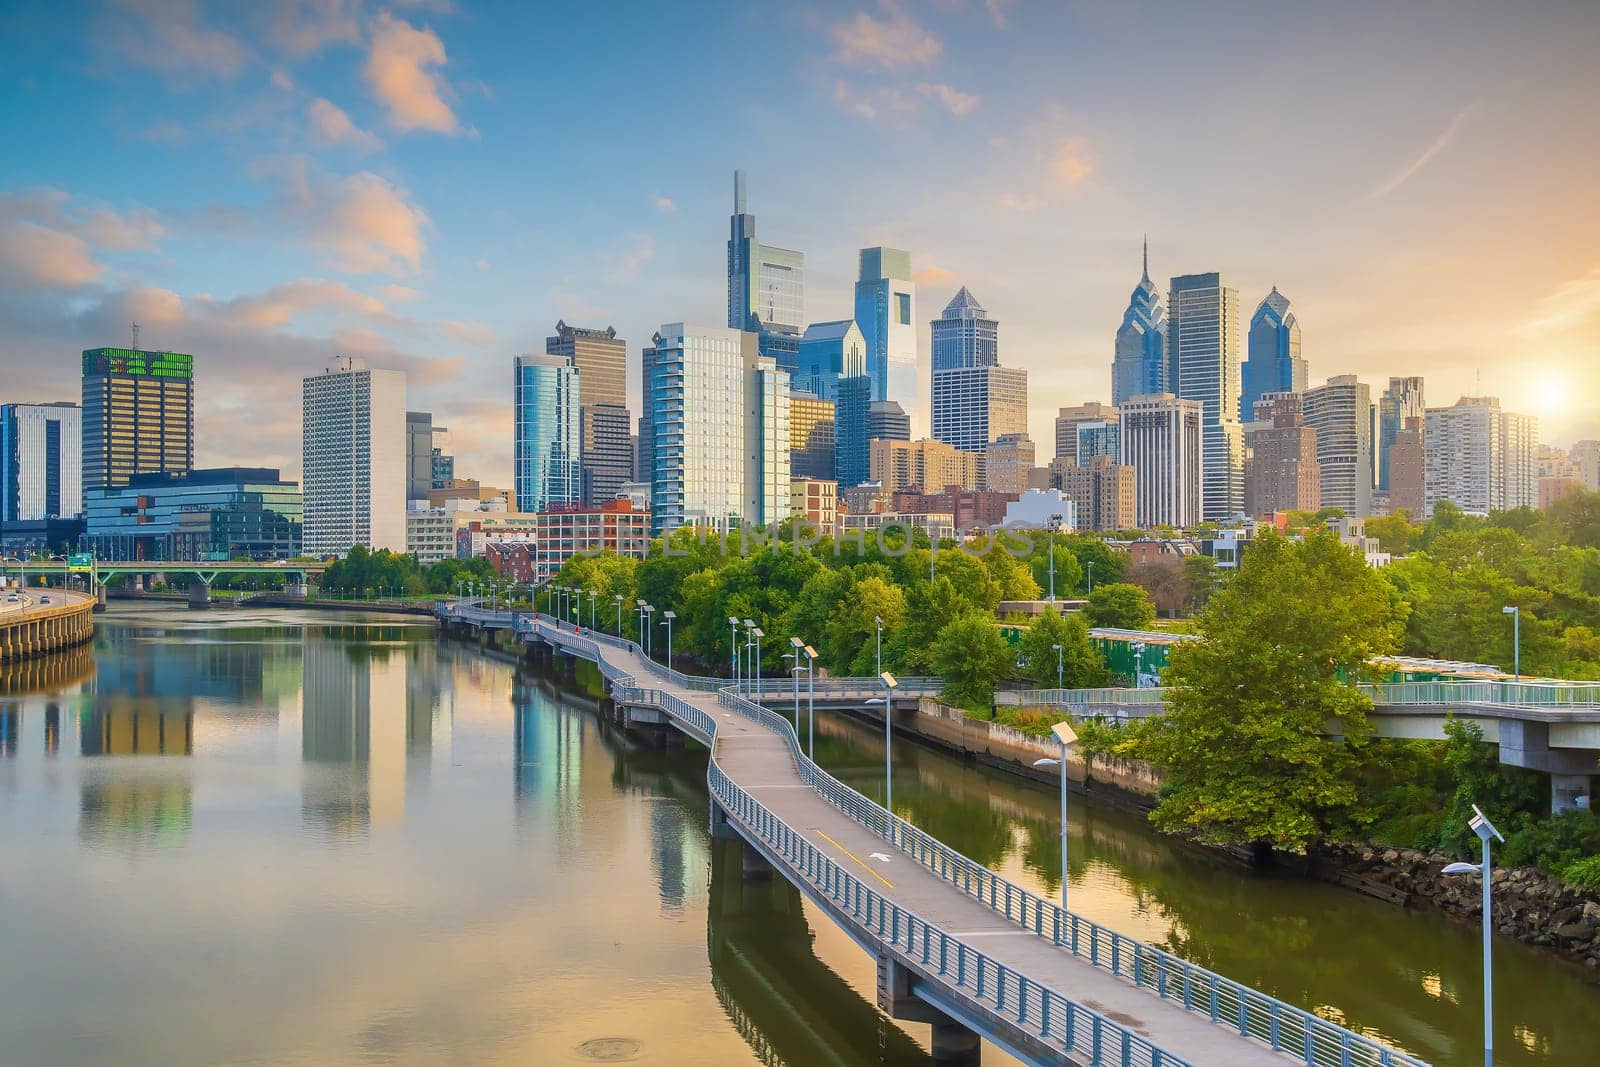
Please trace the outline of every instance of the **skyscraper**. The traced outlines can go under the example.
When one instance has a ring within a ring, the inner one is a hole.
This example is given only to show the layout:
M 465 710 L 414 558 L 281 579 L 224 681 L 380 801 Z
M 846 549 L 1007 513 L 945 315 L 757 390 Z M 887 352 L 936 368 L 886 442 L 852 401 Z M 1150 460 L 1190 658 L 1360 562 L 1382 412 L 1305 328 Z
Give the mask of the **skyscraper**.
M 861 332 L 867 353 L 867 372 L 873 383 L 872 400 L 896 400 L 909 412 L 920 409 L 921 390 L 918 372 L 917 350 L 916 287 L 912 280 L 909 255 L 902 250 L 877 246 L 860 250 L 858 281 L 855 288 L 855 320 Z
M 1462 397 L 1453 407 L 1426 409 L 1424 432 L 1426 512 L 1430 518 L 1439 501 L 1448 500 L 1467 513 L 1480 514 L 1538 504 L 1537 485 L 1538 432 L 1535 417 L 1503 412 L 1496 397 Z
M 791 454 L 791 479 L 808 479 L 835 480 L 835 403 L 803 391 L 792 391 L 790 400 Z
M 1320 506 L 1320 469 L 1317 456 L 1317 431 L 1304 423 L 1303 394 L 1291 391 L 1267 393 L 1256 400 L 1251 421 L 1256 427 L 1249 436 L 1250 447 L 1245 470 L 1245 506 L 1247 515 L 1263 517 L 1290 510 L 1317 511 Z
M 1055 456 L 1056 460 L 1067 459 L 1077 462 L 1078 425 L 1089 423 L 1116 423 L 1119 413 L 1116 407 L 1093 401 L 1081 405 L 1060 408 L 1055 421 Z M 1129 395 L 1142 395 L 1136 392 Z
M 81 461 L 82 409 L 73 402 L 59 402 L 40 404 L 0 404 L 0 522 L 27 522 L 75 517 L 83 513 L 82 465 Z
M 902 440 L 911 440 L 910 429 L 910 419 L 899 403 L 892 400 L 871 402 L 867 412 L 867 431 L 869 439 Z
M 364 361 L 346 357 L 332 370 L 303 380 L 302 438 L 303 550 L 312 556 L 343 555 L 356 544 L 403 553 L 406 549 L 406 490 L 407 476 L 406 381 L 404 372 L 368 369 Z
M 1391 449 L 1398 434 L 1409 419 L 1417 419 L 1419 433 L 1421 429 L 1420 421 L 1425 417 L 1424 386 L 1422 377 L 1391 377 L 1379 401 L 1376 487 L 1386 491 L 1391 490 Z M 1420 511 L 1413 515 L 1420 519 Z
M 931 321 L 931 348 L 933 373 L 961 368 L 998 366 L 998 321 L 992 319 L 967 288 L 963 285 L 946 306 L 940 317 Z
M 835 471 L 840 488 L 849 488 L 869 481 L 871 427 L 869 418 L 872 401 L 872 379 L 866 373 L 840 378 L 835 409 Z
M 407 453 L 406 496 L 408 500 L 425 499 L 433 486 L 433 430 L 431 413 L 408 411 L 406 415 Z
M 546 355 L 572 358 L 582 384 L 579 423 L 582 476 L 580 499 L 597 504 L 613 498 L 623 481 L 630 480 L 633 461 L 629 430 L 631 415 L 626 406 L 626 342 L 618 337 L 614 327 L 599 329 L 573 327 L 558 319 L 554 336 L 546 337 Z
M 1248 341 L 1248 358 L 1242 369 L 1242 394 L 1238 416 L 1241 422 L 1252 421 L 1255 402 L 1265 394 L 1285 391 L 1302 392 L 1307 388 L 1307 364 L 1301 355 L 1301 329 L 1286 297 L 1275 288 L 1261 301 L 1252 317 Z
M 1340 375 L 1329 379 L 1326 384 L 1304 391 L 1303 412 L 1305 424 L 1316 431 L 1316 448 L 1319 477 L 1320 507 L 1338 508 L 1349 518 L 1364 518 L 1371 514 L 1372 473 L 1370 388 L 1352 375 Z
M 1179 528 L 1193 525 L 1201 520 L 1204 488 L 1202 474 L 1203 406 L 1199 401 L 1182 399 L 1168 393 L 1130 398 L 1120 406 L 1120 441 L 1124 465 L 1134 469 L 1136 525 L 1146 529 L 1163 525 Z
M 186 354 L 100 347 L 82 352 L 82 489 L 122 486 L 135 473 L 187 474 L 193 467 L 193 356 Z
M 652 460 L 652 525 L 657 531 L 697 524 L 720 526 L 776 521 L 788 515 L 790 504 L 791 435 L 788 374 L 761 353 L 755 332 L 665 324 L 644 351 L 648 424 L 641 422 L 641 451 Z
M 1390 483 L 1388 491 L 1389 513 L 1405 511 L 1411 520 L 1420 522 L 1427 511 L 1426 486 L 1426 451 L 1424 439 L 1424 416 L 1411 416 L 1406 418 L 1390 443 L 1388 456 Z
M 1168 379 L 1168 320 L 1166 308 L 1148 273 L 1148 245 L 1146 241 L 1144 252 L 1144 271 L 1140 282 L 1133 291 L 1115 340 L 1113 372 L 1113 405 L 1132 397 L 1170 391 L 1172 384 Z
M 581 375 L 572 356 L 523 354 L 514 358 L 514 491 L 519 509 L 533 513 L 555 505 L 573 505 L 581 502 L 580 426 L 581 422 Z
M 734 212 L 730 219 L 730 236 L 728 244 L 728 327 L 739 330 L 777 329 L 798 336 L 804 328 L 804 256 L 802 252 L 761 244 L 756 237 L 756 217 L 746 211 L 745 172 L 734 171 Z
M 1027 381 L 1025 370 L 998 366 L 998 321 L 991 318 L 966 287 L 962 287 L 937 319 L 932 320 L 932 436 L 965 451 L 983 453 L 995 438 L 1007 433 L 1026 433 Z
M 833 401 L 837 398 L 838 382 L 843 377 L 867 373 L 867 348 L 862 331 L 854 320 L 838 320 L 808 325 L 798 344 L 794 386 L 796 390 L 812 393 L 821 400 Z
M 1243 510 L 1243 434 L 1238 418 L 1241 389 L 1238 301 L 1237 290 L 1224 285 L 1218 272 L 1173 277 L 1169 297 L 1169 382 L 1175 381 L 1177 397 L 1202 403 L 1202 470 L 1204 519 L 1214 521 L 1226 520 Z

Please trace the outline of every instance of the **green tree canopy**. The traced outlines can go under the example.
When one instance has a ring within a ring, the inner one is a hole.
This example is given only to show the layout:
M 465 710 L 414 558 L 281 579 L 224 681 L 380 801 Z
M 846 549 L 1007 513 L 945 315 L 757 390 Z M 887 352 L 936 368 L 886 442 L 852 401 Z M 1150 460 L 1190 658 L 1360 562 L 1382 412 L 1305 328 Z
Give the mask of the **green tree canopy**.
M 1148 628 L 1155 620 L 1155 608 L 1148 593 L 1140 586 L 1128 583 L 1110 583 L 1097 586 L 1089 595 L 1085 611 L 1090 626 L 1109 627 L 1138 630 Z
M 948 703 L 974 711 L 989 711 L 997 682 L 1015 672 L 1014 657 L 1011 647 L 989 617 L 975 613 L 968 613 L 948 622 L 940 631 L 934 646 L 932 661 L 934 669 L 944 683 L 943 697 Z
M 1075 613 L 1063 617 L 1053 609 L 1048 609 L 1034 620 L 1021 641 L 1020 652 L 1027 665 L 1025 672 L 1042 687 L 1056 687 L 1058 656 L 1055 646 L 1060 645 L 1061 685 L 1068 688 L 1083 688 L 1103 685 L 1107 677 L 1104 658 L 1090 641 L 1087 624 L 1082 615 Z

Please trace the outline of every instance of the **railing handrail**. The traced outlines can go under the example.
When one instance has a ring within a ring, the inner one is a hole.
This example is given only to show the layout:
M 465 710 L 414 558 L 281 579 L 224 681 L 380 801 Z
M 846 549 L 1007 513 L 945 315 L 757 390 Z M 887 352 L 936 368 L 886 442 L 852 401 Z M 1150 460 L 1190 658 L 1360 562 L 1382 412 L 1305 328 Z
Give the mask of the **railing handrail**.
M 1600 709 L 1600 684 L 1561 680 L 1518 681 L 1446 680 L 1427 681 L 1360 683 L 1357 687 L 1378 705 L 1477 705 L 1503 707 L 1564 707 Z M 1099 705 L 1122 706 L 1147 706 L 1165 703 L 1171 691 L 1169 687 L 1131 688 L 1112 688 L 1092 689 L 1042 689 L 1019 691 L 1015 695 L 1019 703 L 1069 707 Z

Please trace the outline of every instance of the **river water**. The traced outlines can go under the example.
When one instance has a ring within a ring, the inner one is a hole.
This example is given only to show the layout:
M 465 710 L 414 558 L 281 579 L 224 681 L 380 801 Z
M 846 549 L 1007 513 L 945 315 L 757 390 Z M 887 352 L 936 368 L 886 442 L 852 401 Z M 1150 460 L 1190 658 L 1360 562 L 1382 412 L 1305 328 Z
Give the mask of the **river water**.
M 704 751 L 642 749 L 597 716 L 598 681 L 587 669 L 566 680 L 534 675 L 437 638 L 427 620 L 118 606 L 101 618 L 95 646 L 0 675 L 0 1058 L 6 1064 L 575 1064 L 926 1063 L 927 1027 L 885 1020 L 875 1011 L 871 960 L 784 882 L 742 884 L 737 845 L 708 838 Z M 1304 880 L 1254 875 L 1152 833 L 1140 819 L 1073 800 L 1069 891 L 1074 909 L 1289 1000 L 1383 1037 L 1442 1066 L 1482 1063 L 1477 930 Z M 954 846 L 1044 894 L 1060 893 L 1056 794 L 903 742 L 896 745 L 896 809 Z M 1497 1064 L 1600 1063 L 1600 989 L 1570 966 L 1502 940 L 1496 946 Z M 869 795 L 882 789 L 883 747 L 876 731 L 831 714 L 818 719 L 818 759 Z

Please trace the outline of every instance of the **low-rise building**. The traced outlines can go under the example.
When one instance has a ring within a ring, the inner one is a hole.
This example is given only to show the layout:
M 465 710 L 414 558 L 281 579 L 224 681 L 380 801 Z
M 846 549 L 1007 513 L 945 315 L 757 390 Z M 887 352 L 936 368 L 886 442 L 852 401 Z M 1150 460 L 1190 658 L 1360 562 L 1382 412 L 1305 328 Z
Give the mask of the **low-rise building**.
M 1131 466 L 1117 465 L 1110 455 L 1095 455 L 1082 467 L 1065 462 L 1057 471 L 1058 488 L 1074 505 L 1080 529 L 1107 531 L 1134 529 L 1136 522 L 1135 470 Z
M 837 483 L 831 480 L 799 477 L 791 477 L 791 513 L 793 517 L 803 519 L 823 535 L 833 536 L 837 528 Z
M 301 554 L 302 500 L 299 484 L 282 480 L 277 469 L 231 467 L 193 470 L 183 474 L 151 473 L 131 475 L 126 485 L 86 490 L 86 547 L 101 559 L 186 561 L 243 559 L 258 560 L 288 559 Z
M 940 492 L 924 493 L 914 491 L 898 492 L 893 495 L 891 508 L 894 512 L 922 514 L 951 514 L 958 530 L 967 531 L 975 527 L 990 528 L 1004 524 L 1007 507 L 1019 498 L 1020 493 L 965 489 L 958 486 L 949 486 Z
M 880 482 L 873 481 L 841 488 L 838 493 L 838 502 L 843 513 L 858 514 L 880 513 L 889 509 L 893 494 Z
M 985 488 L 996 492 L 1019 494 L 1029 488 L 1029 480 L 1035 466 L 1035 445 L 1026 433 L 1003 434 L 988 445 L 986 452 Z
M 1342 544 L 1361 550 L 1368 567 L 1383 567 L 1392 562 L 1392 555 L 1382 550 L 1377 538 L 1366 535 L 1364 518 L 1346 517 L 1330 520 L 1328 525 L 1339 537 Z
M 429 565 L 456 556 L 456 523 L 454 515 L 445 509 L 421 506 L 422 501 L 416 499 L 407 513 L 407 552 L 415 557 L 420 564 Z
M 844 514 L 839 516 L 839 538 L 844 539 L 853 533 L 866 536 L 887 528 L 896 528 L 902 530 L 922 530 L 934 539 L 950 539 L 956 536 L 956 527 L 953 515 L 946 513 L 908 513 L 885 511 L 863 514 Z
M 1020 495 L 1018 499 L 1008 504 L 1003 521 L 1005 525 L 1039 529 L 1055 528 L 1062 531 L 1077 530 L 1077 515 L 1073 501 L 1059 490 L 1045 490 L 1031 490 Z
M 557 572 L 572 556 L 583 554 L 594 555 L 606 550 L 640 559 L 645 558 L 650 540 L 650 513 L 648 509 L 635 509 L 630 500 L 619 499 L 596 505 L 568 505 L 554 506 L 537 513 L 535 581 L 544 581 Z

